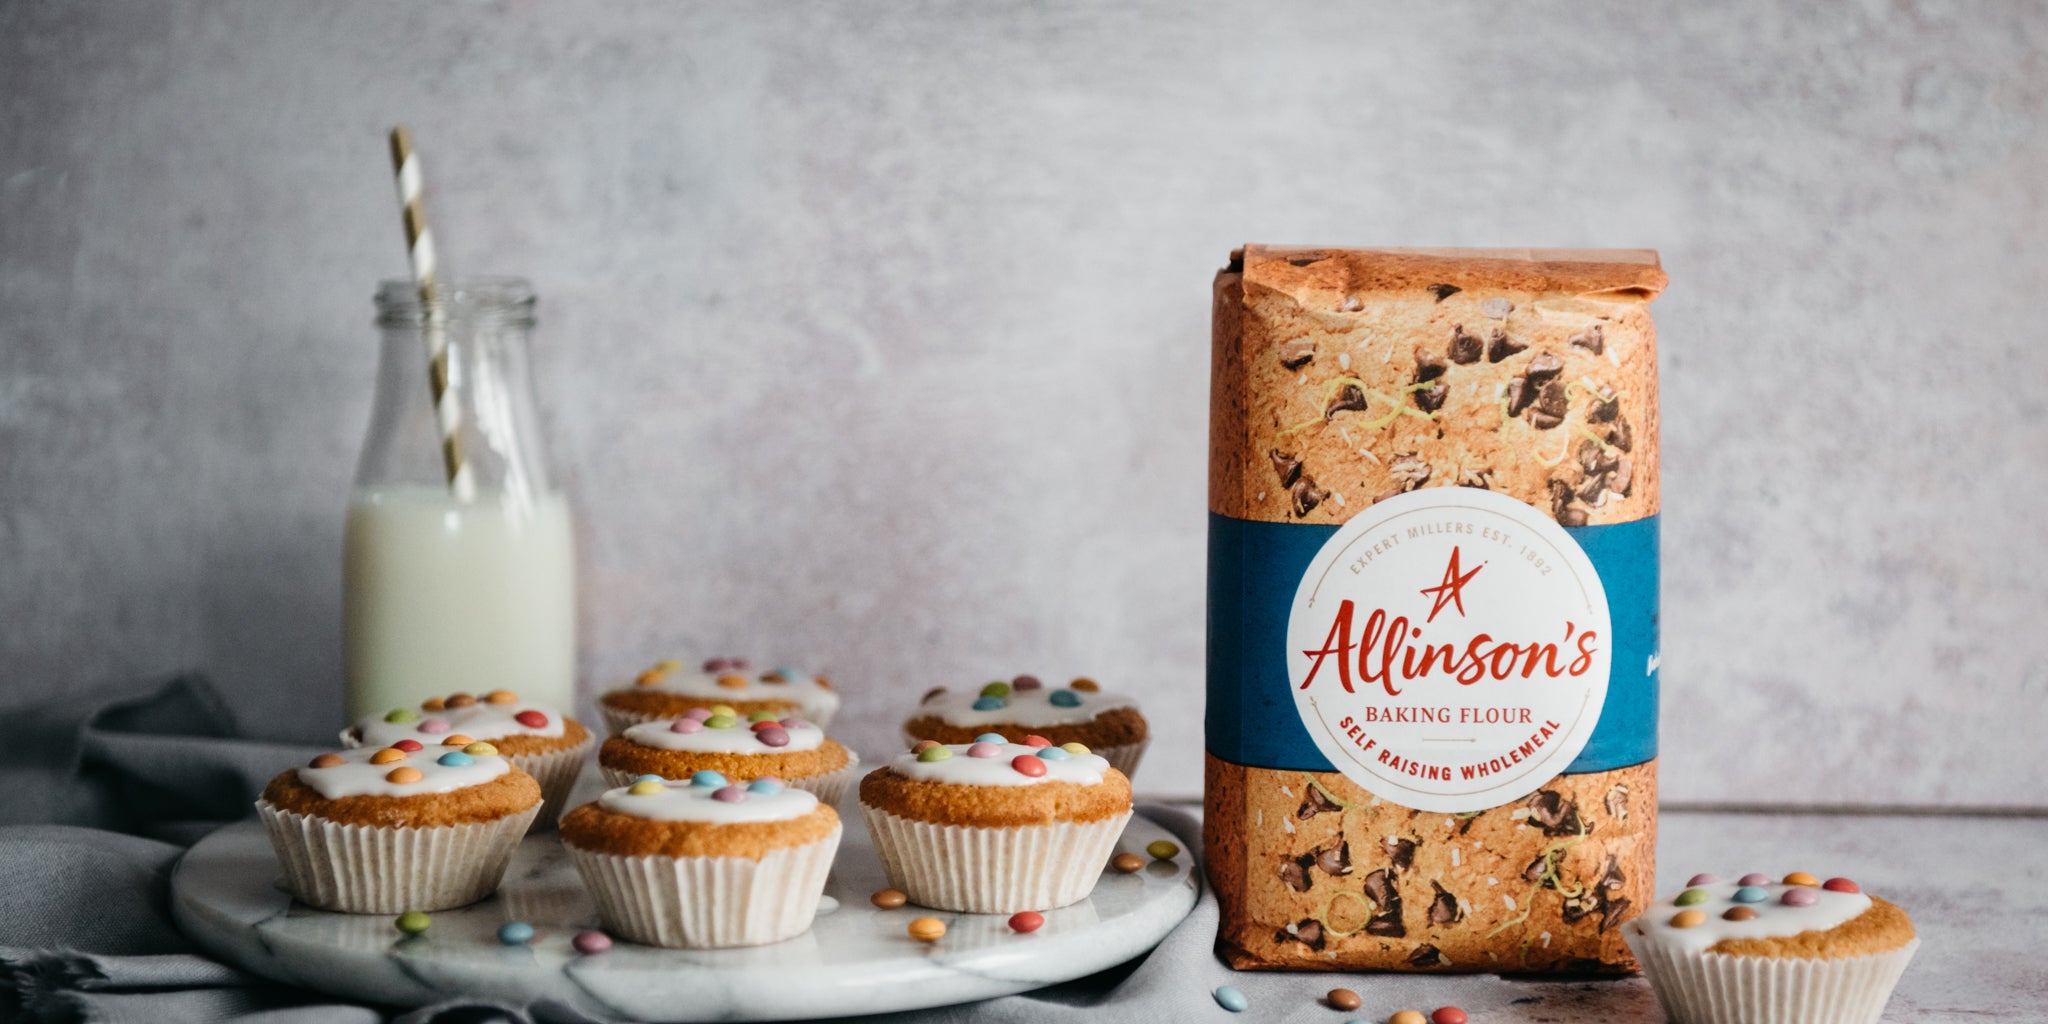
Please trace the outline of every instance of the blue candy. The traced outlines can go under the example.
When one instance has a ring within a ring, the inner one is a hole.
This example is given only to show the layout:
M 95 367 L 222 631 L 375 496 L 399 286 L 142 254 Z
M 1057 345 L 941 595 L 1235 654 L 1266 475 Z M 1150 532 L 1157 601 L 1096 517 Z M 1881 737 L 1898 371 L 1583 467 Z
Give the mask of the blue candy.
M 747 788 L 750 792 L 770 795 L 782 792 L 784 788 L 775 781 L 768 779 L 758 779 L 751 782 Z
M 1050 703 L 1055 706 L 1072 708 L 1080 706 L 1082 701 L 1078 693 L 1067 689 L 1053 691 L 1048 698 Z M 1229 991 L 1236 992 L 1235 988 Z
M 629 785 L 633 783 L 644 782 L 661 782 L 665 781 L 662 777 L 654 774 L 644 774 L 634 779 Z
M 438 764 L 451 767 L 469 766 L 475 763 L 472 756 L 460 751 L 451 751 L 442 755 L 438 760 Z
M 971 709 L 979 711 L 986 711 L 1001 710 L 1007 706 L 1007 701 L 1001 698 L 993 697 L 980 697 L 973 704 Z
M 1249 1000 L 1241 991 L 1234 987 L 1225 985 L 1217 988 L 1213 994 L 1216 1001 L 1222 1008 L 1234 1013 L 1240 1013 L 1246 1011 L 1249 1005 Z
M 1043 760 L 1050 761 L 1062 761 L 1071 759 L 1071 754 L 1062 748 L 1049 746 L 1036 750 L 1036 756 Z
M 1005 744 L 1009 741 L 1003 735 L 990 732 L 981 734 L 975 737 L 973 742 L 985 742 L 999 744 Z
M 722 788 L 728 784 L 727 779 L 720 773 L 709 770 L 700 770 L 692 775 L 691 782 L 693 786 L 713 788 Z
M 534 938 L 535 930 L 531 924 L 521 921 L 511 921 L 501 926 L 497 933 L 497 937 L 501 944 L 508 946 L 525 945 Z
M 1732 899 L 1738 903 L 1762 903 L 1769 897 L 1766 890 L 1757 886 L 1741 886 L 1733 895 Z

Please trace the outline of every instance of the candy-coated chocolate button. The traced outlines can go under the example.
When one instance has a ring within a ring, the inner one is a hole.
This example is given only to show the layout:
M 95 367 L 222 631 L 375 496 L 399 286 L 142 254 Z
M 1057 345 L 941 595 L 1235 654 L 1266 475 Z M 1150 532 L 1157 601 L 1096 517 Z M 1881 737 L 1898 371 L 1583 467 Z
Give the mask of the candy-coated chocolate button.
M 722 787 L 728 784 L 728 780 L 721 773 L 710 770 L 701 770 L 694 773 L 691 777 L 691 785 L 710 788 Z
M 942 746 L 935 740 L 925 739 L 917 742 L 910 750 L 914 753 L 922 753 L 927 750 L 935 747 Z
M 738 721 L 734 716 L 722 714 L 715 714 L 705 721 L 707 728 L 718 729 L 728 729 L 737 727 Z
M 1388 1024 L 1428 1024 L 1427 1020 L 1420 1011 L 1410 1009 L 1396 1012 L 1388 1018 Z
M 1743 921 L 1755 919 L 1759 916 L 1759 912 L 1751 906 L 1736 906 L 1728 909 L 1722 916 L 1727 921 Z
M 992 758 L 1000 756 L 1004 751 L 1000 745 L 986 742 L 977 742 L 969 746 L 966 752 L 969 757 L 978 758 Z
M 1362 1005 L 1362 998 L 1355 991 L 1345 988 L 1333 988 L 1327 993 L 1325 998 L 1328 1005 L 1337 1010 L 1347 1011 L 1359 1009 Z
M 746 719 L 751 723 L 756 723 L 768 721 L 776 721 L 778 717 L 776 712 L 768 710 L 759 710 L 749 714 Z
M 720 716 L 737 717 L 738 713 L 736 709 L 729 705 L 725 704 L 716 704 L 709 707 L 713 716 Z
M 997 733 L 989 732 L 975 736 L 972 742 L 979 743 L 1005 744 L 1008 742 L 1006 737 Z
M 1047 746 L 1036 750 L 1036 756 L 1046 761 L 1062 761 L 1071 759 L 1072 755 L 1066 751 L 1058 747 Z
M 660 776 L 653 774 L 643 774 L 634 778 L 633 782 L 649 782 L 660 783 L 665 780 Z
M 1770 876 L 1753 872 L 1742 876 L 1738 881 L 1738 885 L 1751 886 L 1760 886 L 1769 884 L 1773 881 Z
M 1019 691 L 1028 691 L 1040 689 L 1043 685 L 1042 681 L 1034 675 L 1024 674 L 1015 677 L 1011 682 L 1013 689 Z
M 392 744 L 392 748 L 404 751 L 408 753 L 418 752 L 424 749 L 424 745 L 419 742 L 419 741 L 407 738 L 398 740 Z
M 708 708 L 699 707 L 690 709 L 685 712 L 683 717 L 695 721 L 702 722 L 713 716 L 712 710 Z
M 1687 884 L 1688 887 L 1694 887 L 1707 885 L 1715 883 L 1719 881 L 1718 877 L 1710 873 L 1700 873 L 1692 877 Z
M 547 715 L 537 710 L 529 709 L 517 713 L 514 717 L 518 723 L 528 728 L 537 729 L 546 728 L 550 723 Z
M 449 751 L 437 759 L 437 763 L 444 766 L 455 767 L 469 766 L 475 763 L 474 758 L 470 755 L 460 751 Z
M 663 681 L 667 673 L 658 669 L 650 669 L 640 673 L 635 679 L 636 686 L 649 687 L 655 686 Z
M 503 945 L 510 946 L 526 945 L 534 938 L 535 930 L 531 924 L 521 921 L 508 921 L 497 930 L 498 941 Z
M 441 745 L 455 747 L 465 747 L 476 741 L 468 735 L 456 733 L 443 738 Z
M 771 717 L 765 720 L 750 721 L 749 729 L 756 732 L 772 727 L 784 727 L 784 723 Z
M 474 705 L 478 702 L 475 697 L 466 693 L 457 693 L 449 696 L 446 702 L 447 706 L 453 708 L 469 707 Z
M 424 720 L 416 727 L 416 731 L 429 735 L 438 735 L 448 733 L 452 726 L 447 720 L 439 718 L 429 718 Z
M 1012 759 L 1011 764 L 1015 771 L 1028 777 L 1040 777 L 1045 775 L 1048 769 L 1046 762 L 1035 756 L 1029 755 L 1020 755 Z
M 670 727 L 671 732 L 685 735 L 698 733 L 703 731 L 705 727 L 701 721 L 689 718 L 681 718 L 673 722 Z
M 578 933 L 572 941 L 573 948 L 578 952 L 585 955 L 601 954 L 611 949 L 613 940 L 605 933 L 597 930 L 587 930 Z
M 1050 740 L 1042 736 L 1032 734 L 1025 737 L 1022 741 L 1024 745 L 1041 748 L 1048 747 L 1052 745 Z
M 494 689 L 484 696 L 484 701 L 493 704 L 505 704 L 516 703 L 518 699 L 515 692 L 505 689 Z
M 1818 892 L 1810 887 L 1796 886 L 1786 890 L 1781 897 L 1781 903 L 1787 906 L 1803 907 L 1816 905 L 1819 900 Z
M 1820 880 L 1815 876 L 1806 872 L 1793 872 L 1784 877 L 1783 884 L 1798 886 L 1819 886 Z
M 1042 914 L 1034 911 L 1022 911 L 1010 916 L 1008 923 L 1009 927 L 1015 932 L 1025 934 L 1035 931 L 1043 925 L 1044 921 Z
M 635 782 L 628 787 L 628 795 L 641 796 L 649 796 L 661 793 L 665 788 L 661 782 L 641 780 Z
M 405 723 L 414 721 L 419 718 L 419 714 L 411 709 L 399 708 L 388 712 L 384 719 L 388 723 Z
M 1072 755 L 1085 755 L 1090 753 L 1089 748 L 1085 745 L 1078 742 L 1070 742 L 1059 745 L 1061 749 Z
M 1048 698 L 1049 703 L 1055 706 L 1066 708 L 1078 707 L 1081 703 L 1079 695 L 1070 690 L 1059 690 L 1052 692 Z
M 989 711 L 1000 710 L 1006 707 L 1007 703 L 1004 699 L 996 697 L 980 697 L 972 705 L 972 710 L 983 711 Z
M 887 888 L 875 891 L 871 896 L 871 903 L 875 906 L 882 909 L 897 909 L 907 904 L 907 895 L 899 890 Z
M 1246 1011 L 1249 1006 L 1249 1000 L 1240 990 L 1232 986 L 1225 985 L 1215 989 L 1213 995 L 1219 1006 L 1233 1013 L 1240 1013 Z
M 1133 873 L 1143 868 L 1145 863 L 1144 858 L 1134 853 L 1122 852 L 1112 858 L 1111 865 L 1114 869 L 1122 873 Z
M 780 722 L 785 728 L 793 729 L 800 728 L 812 728 L 811 724 L 799 716 L 794 715 L 790 715 L 781 719 Z
M 418 935 L 428 930 L 431 925 L 431 919 L 428 914 L 417 911 L 408 911 L 399 915 L 393 924 L 397 930 L 408 935 Z
M 1679 912 L 1670 919 L 1670 924 L 1677 928 L 1688 928 L 1701 925 L 1707 920 L 1704 912 L 1698 909 L 1688 909 Z
M 1431 1024 L 1467 1024 L 1468 1018 L 1465 1012 L 1458 1008 L 1450 1006 L 1438 1008 L 1430 1017 Z
M 727 785 L 717 790 L 712 794 L 712 798 L 721 802 L 730 803 L 740 803 L 748 799 L 749 793 L 745 788 L 735 785 Z
M 1099 692 L 1099 685 L 1089 677 L 1080 677 L 1073 680 L 1069 685 L 1069 689 L 1085 692 Z
M 1747 904 L 1764 902 L 1768 897 L 1768 891 L 1759 886 L 1746 885 L 1737 889 L 1732 898 L 1735 902 Z
M 446 709 L 446 703 L 444 699 L 436 697 L 423 701 L 421 706 L 422 710 L 430 712 L 438 712 Z
M 778 724 L 761 730 L 755 734 L 761 743 L 770 747 L 783 747 L 788 745 L 791 741 L 789 733 Z
M 1827 879 L 1822 885 L 1822 888 L 1831 891 L 1857 894 L 1861 892 L 1860 887 L 1852 880 L 1841 877 Z
M 983 697 L 1006 698 L 1011 695 L 1011 686 L 1007 683 L 998 681 L 986 684 L 978 693 Z
M 921 942 L 935 942 L 945 935 L 947 927 L 943 921 L 933 917 L 919 917 L 908 923 L 907 931 L 911 938 Z
M 1173 842 L 1164 839 L 1151 842 L 1145 848 L 1148 855 L 1159 860 L 1171 860 L 1179 854 L 1180 848 Z
M 409 784 L 418 782 L 423 778 L 423 774 L 417 769 L 407 766 L 402 766 L 388 773 L 385 777 L 387 781 L 397 784 Z
M 833 689 L 832 685 L 829 679 L 823 676 L 814 676 L 813 680 L 818 687 L 824 689 L 829 690 Z
M 949 759 L 953 756 L 951 749 L 943 745 L 934 745 L 919 752 L 915 758 L 920 762 L 929 763 L 943 761 Z
M 309 763 L 312 768 L 327 768 L 340 766 L 346 763 L 346 759 L 339 754 L 331 753 L 324 753 L 317 756 Z
M 386 748 L 376 751 L 370 758 L 371 763 L 377 765 L 389 764 L 403 761 L 407 755 L 405 751 L 394 748 Z
M 948 691 L 946 687 L 941 686 L 931 688 L 920 698 L 920 704 L 928 702 L 933 698 Z
M 725 674 L 717 677 L 716 684 L 723 688 L 741 689 L 748 685 L 748 681 L 745 676 L 734 674 Z
M 463 752 L 474 757 L 495 756 L 499 753 L 497 749 L 492 743 L 478 741 L 466 745 L 462 748 Z
M 1705 902 L 1709 897 L 1707 890 L 1699 888 L 1690 888 L 1680 893 L 1673 901 L 1677 906 L 1690 906 Z
M 773 795 L 784 791 L 784 785 L 780 780 L 770 777 L 764 777 L 751 781 L 747 786 L 748 792 L 766 795 Z

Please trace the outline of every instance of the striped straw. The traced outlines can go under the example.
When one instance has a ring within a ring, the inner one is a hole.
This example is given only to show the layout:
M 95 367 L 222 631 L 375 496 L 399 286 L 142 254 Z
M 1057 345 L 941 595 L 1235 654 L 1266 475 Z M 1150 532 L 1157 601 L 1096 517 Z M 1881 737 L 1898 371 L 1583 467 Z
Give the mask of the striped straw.
M 391 129 L 390 142 L 412 272 L 421 304 L 423 333 L 428 359 L 430 384 L 441 441 L 444 467 L 451 492 L 461 501 L 474 498 L 474 479 L 464 458 L 460 436 L 461 416 L 460 404 L 450 392 L 447 336 L 438 297 L 435 249 L 422 207 L 423 177 L 417 155 L 413 152 L 407 128 L 401 125 Z

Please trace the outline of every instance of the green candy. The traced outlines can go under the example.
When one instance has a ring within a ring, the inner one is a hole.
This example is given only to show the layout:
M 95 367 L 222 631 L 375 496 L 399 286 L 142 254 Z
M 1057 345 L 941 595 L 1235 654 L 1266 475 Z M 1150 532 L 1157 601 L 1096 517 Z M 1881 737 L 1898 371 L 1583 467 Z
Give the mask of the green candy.
M 980 696 L 985 697 L 1007 698 L 1011 695 L 1012 687 L 1008 683 L 997 681 L 985 685 L 980 691 Z
M 395 922 L 395 927 L 401 932 L 408 935 L 418 935 L 427 931 L 432 923 L 429 915 L 423 912 L 415 911 L 408 911 L 398 916 Z
M 404 708 L 399 708 L 388 712 L 384 719 L 388 723 L 406 723 L 416 721 L 419 717 L 418 713 L 412 710 Z
M 1709 893 L 1704 888 L 1690 888 L 1680 893 L 1674 900 L 1675 905 L 1682 906 L 1689 906 L 1706 902 L 1709 898 Z
M 1154 841 L 1147 845 L 1146 852 L 1155 859 L 1162 860 L 1172 860 L 1180 851 L 1179 845 L 1164 839 Z
M 739 722 L 735 716 L 719 714 L 711 716 L 704 723 L 707 728 L 720 729 L 735 728 Z
M 750 723 L 766 721 L 774 721 L 778 720 L 778 716 L 776 712 L 765 710 L 759 710 L 748 715 L 747 719 Z
M 947 760 L 953 756 L 952 752 L 948 747 L 941 745 L 928 748 L 916 755 L 918 761 L 927 763 Z

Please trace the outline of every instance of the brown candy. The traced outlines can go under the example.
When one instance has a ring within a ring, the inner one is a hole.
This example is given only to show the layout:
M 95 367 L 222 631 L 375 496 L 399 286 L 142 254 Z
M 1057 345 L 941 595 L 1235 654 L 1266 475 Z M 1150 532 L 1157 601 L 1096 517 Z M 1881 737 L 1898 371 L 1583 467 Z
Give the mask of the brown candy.
M 1071 689 L 1083 692 L 1098 692 L 1100 688 L 1096 681 L 1086 677 L 1081 677 L 1073 680 L 1070 684 Z
M 477 703 L 477 699 L 472 695 L 465 693 L 456 693 L 446 698 L 446 706 L 450 708 L 459 708 L 472 706 Z
M 1753 908 L 1745 906 L 1737 906 L 1729 908 L 1722 916 L 1725 920 L 1734 921 L 1743 921 L 1755 919 L 1759 916 L 1758 911 Z
M 1111 866 L 1120 873 L 1133 873 L 1143 868 L 1146 860 L 1137 854 L 1128 852 L 1116 854 L 1111 862 Z
M 430 712 L 437 712 L 446 709 L 446 703 L 442 698 L 436 697 L 430 698 L 423 702 L 421 706 L 423 710 Z
M 875 906 L 882 909 L 897 909 L 907 904 L 907 895 L 901 891 L 890 888 L 884 888 L 873 893 L 871 897 L 871 903 Z
M 335 753 L 324 753 L 312 759 L 310 766 L 314 768 L 325 768 L 341 766 L 346 763 L 346 759 Z
M 1346 988 L 1334 988 L 1327 993 L 1326 1002 L 1332 1008 L 1343 1011 L 1349 1011 L 1359 1009 L 1362 1005 L 1362 997 L 1356 992 Z

